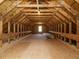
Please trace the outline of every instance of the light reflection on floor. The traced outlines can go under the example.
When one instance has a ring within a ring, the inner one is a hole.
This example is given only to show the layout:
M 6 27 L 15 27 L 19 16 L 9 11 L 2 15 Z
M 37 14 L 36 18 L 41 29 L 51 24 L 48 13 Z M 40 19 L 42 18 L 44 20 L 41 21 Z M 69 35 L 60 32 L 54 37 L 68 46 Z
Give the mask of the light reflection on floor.
M 76 51 L 72 49 L 66 45 L 54 39 L 52 40 L 47 40 L 47 39 L 44 34 L 35 34 L 37 35 L 33 35 L 27 38 L 26 38 L 23 40 L 19 42 L 15 45 L 4 52 L 5 53 L 0 54 L 0 59 L 79 59 L 79 52 Z

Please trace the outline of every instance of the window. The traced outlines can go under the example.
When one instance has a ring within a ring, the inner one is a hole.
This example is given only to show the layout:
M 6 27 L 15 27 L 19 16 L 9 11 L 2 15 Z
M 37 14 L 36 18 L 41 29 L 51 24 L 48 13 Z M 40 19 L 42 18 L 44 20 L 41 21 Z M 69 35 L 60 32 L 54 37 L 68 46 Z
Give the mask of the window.
M 42 26 L 38 26 L 38 32 L 42 32 Z

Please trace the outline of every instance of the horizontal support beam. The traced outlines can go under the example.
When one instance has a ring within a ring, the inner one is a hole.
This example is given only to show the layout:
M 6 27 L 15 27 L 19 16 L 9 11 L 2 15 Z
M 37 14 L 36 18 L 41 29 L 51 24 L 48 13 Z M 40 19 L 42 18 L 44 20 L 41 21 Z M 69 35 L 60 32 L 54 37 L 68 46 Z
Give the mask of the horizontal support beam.
M 41 14 L 35 13 L 23 13 L 27 16 L 29 16 L 36 15 L 34 16 L 39 15 L 39 16 L 41 15 L 48 16 L 46 15 L 50 16 L 48 15 L 52 16 L 54 14 L 52 13 L 39 13 Z
M 47 4 L 39 4 L 39 7 L 43 7 L 52 8 L 61 8 L 62 6 L 58 4 L 59 5 Z M 27 7 L 25 8 L 31 7 L 29 8 L 33 7 L 37 7 L 37 5 L 35 4 L 20 4 L 16 6 L 22 8 L 23 8 Z
M 39 11 L 36 9 L 23 9 L 25 10 L 21 10 L 21 12 L 26 13 L 37 13 Z M 43 13 L 52 13 L 56 11 L 55 9 L 40 9 L 40 12 Z
M 53 17 L 49 15 L 50 16 L 43 16 L 39 15 L 41 16 L 26 16 L 28 17 L 39 18 L 39 17 L 42 18 L 42 17 L 45 18 L 43 17 L 48 18 Z

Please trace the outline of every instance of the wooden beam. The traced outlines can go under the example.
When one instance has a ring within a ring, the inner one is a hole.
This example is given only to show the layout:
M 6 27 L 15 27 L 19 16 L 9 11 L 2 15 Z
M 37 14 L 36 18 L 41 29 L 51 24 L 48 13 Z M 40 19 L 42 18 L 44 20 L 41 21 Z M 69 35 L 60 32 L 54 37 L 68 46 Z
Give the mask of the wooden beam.
M 0 47 L 2 47 L 2 43 L 3 31 L 3 23 L 2 18 L 1 16 L 0 25 Z
M 55 14 L 63 20 L 63 21 L 68 23 L 69 22 L 66 17 L 59 12 L 58 12 Z
M 63 23 L 68 23 L 62 19 L 62 18 L 57 15 L 54 16 L 58 17 Z
M 24 13 L 33 12 L 37 12 L 39 10 L 35 9 L 24 9 L 20 11 Z M 51 13 L 55 11 L 53 8 L 53 10 L 51 9 L 40 9 L 40 12 L 51 12 Z
M 77 22 L 77 33 L 79 36 L 79 14 L 76 18 Z M 77 48 L 79 48 L 79 41 L 77 41 Z
M 11 34 L 11 29 L 10 31 L 11 27 L 11 22 L 8 22 L 8 34 L 9 38 L 8 39 L 8 43 L 10 43 L 10 39 L 11 35 L 10 32 Z
M 48 4 L 50 5 L 46 4 L 39 4 L 39 7 L 43 7 L 44 9 L 44 7 L 51 8 L 61 8 L 62 6 L 58 4 L 59 5 Z M 27 7 L 25 8 L 31 7 L 29 8 L 36 7 L 38 6 L 35 4 L 30 5 L 32 4 L 20 4 L 16 6 L 20 8 L 24 8 Z
M 58 11 L 58 13 L 64 17 L 65 19 L 65 21 L 69 22 L 71 20 L 65 16 L 65 15 Z
M 18 22 L 17 26 L 17 30 L 18 36 L 19 39 L 19 32 L 20 32 L 19 28 L 20 26 Z
M 63 23 L 63 21 L 56 16 L 55 15 L 53 16 L 59 23 Z
M 64 23 L 64 33 L 66 33 L 66 23 Z M 64 35 L 64 41 L 66 41 L 66 37 Z
M 73 15 L 77 15 L 79 13 L 77 11 L 67 4 L 67 3 L 63 1 L 63 7 L 73 14 Z
M 52 16 L 54 14 L 52 13 L 43 13 L 37 14 L 39 13 L 23 13 L 27 16 L 36 15 L 34 16 L 39 15 L 39 16 L 41 15 L 44 16 L 42 15 L 46 16 L 50 16 L 48 15 Z

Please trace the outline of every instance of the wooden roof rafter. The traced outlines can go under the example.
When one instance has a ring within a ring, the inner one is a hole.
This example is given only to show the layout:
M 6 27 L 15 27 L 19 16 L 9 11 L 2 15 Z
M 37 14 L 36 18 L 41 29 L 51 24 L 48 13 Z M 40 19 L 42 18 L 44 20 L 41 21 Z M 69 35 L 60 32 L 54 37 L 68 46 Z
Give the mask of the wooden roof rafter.
M 57 15 L 55 15 L 56 17 L 60 19 L 63 23 L 69 23 L 67 22 Z
M 63 21 L 58 18 L 58 17 L 54 15 L 53 17 L 60 23 L 63 23 Z
M 54 24 L 58 24 L 59 23 L 57 19 L 53 17 L 49 20 L 53 25 L 54 22 Z M 52 21 L 50 21 L 50 20 L 51 20 Z
M 64 18 L 66 18 L 67 21 L 75 23 L 77 22 L 71 17 L 70 18 L 66 17 L 63 13 L 59 12 Z

